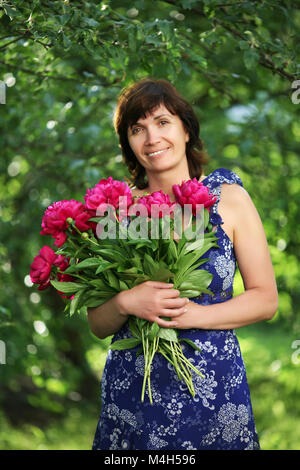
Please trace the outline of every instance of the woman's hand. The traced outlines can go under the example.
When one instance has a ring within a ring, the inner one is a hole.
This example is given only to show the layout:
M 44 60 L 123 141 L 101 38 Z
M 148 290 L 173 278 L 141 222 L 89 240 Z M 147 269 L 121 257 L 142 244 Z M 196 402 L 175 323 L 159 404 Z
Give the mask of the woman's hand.
M 192 301 L 190 301 L 186 307 L 186 311 L 172 319 L 173 328 L 182 329 L 194 329 L 196 328 L 201 329 L 205 329 L 205 319 L 208 313 L 206 306 L 202 306 Z
M 180 291 L 173 288 L 173 285 L 162 282 L 154 281 L 147 281 L 127 290 L 123 291 L 118 294 L 119 298 L 119 305 L 120 313 L 124 315 L 133 315 L 151 322 L 157 322 L 159 326 L 170 328 L 174 327 L 176 322 L 176 318 L 183 314 L 186 310 L 189 299 L 180 297 Z M 162 319 L 162 317 L 170 318 L 170 321 Z

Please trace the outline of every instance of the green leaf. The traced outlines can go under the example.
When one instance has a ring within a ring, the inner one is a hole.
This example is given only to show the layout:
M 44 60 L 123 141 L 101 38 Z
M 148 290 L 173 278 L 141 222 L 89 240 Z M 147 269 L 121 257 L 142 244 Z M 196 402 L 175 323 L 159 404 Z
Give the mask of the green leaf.
M 192 242 L 186 243 L 184 251 L 184 253 L 187 253 L 191 251 L 190 246 L 190 245 L 195 243 L 196 248 L 192 248 L 192 253 L 196 256 L 200 257 L 205 253 L 211 248 L 217 245 L 216 241 L 216 237 L 214 237 L 210 236 L 209 238 L 203 237 L 205 238 L 200 240 L 199 239 L 200 243 L 198 243 L 198 249 L 196 246 L 197 246 L 196 242 Z
M 207 67 L 207 59 L 198 52 L 200 51 L 195 51 L 191 49 L 188 52 L 189 55 L 193 62 L 195 62 L 200 65 L 203 69 L 206 69 Z
M 132 316 L 129 320 L 129 329 L 132 335 L 136 338 L 141 339 L 141 334 L 139 329 L 136 323 L 135 318 L 137 317 L 132 318 Z
M 174 278 L 174 273 L 167 268 L 163 266 L 160 266 L 153 276 L 153 280 L 162 282 L 167 281 Z M 161 265 L 161 262 L 160 263 Z
M 124 339 L 115 341 L 115 342 L 110 345 L 110 349 L 115 350 L 122 350 L 129 349 L 133 348 L 137 346 L 141 343 L 141 340 L 140 339 L 132 338 L 127 338 L 129 339 Z
M 256 67 L 260 58 L 260 55 L 252 48 L 250 48 L 250 49 L 244 52 L 243 57 L 245 65 L 248 70 L 252 69 Z
M 202 239 L 198 239 L 193 242 L 187 243 L 185 247 L 185 252 L 192 251 L 199 249 L 201 249 L 204 245 L 205 241 L 204 238 Z
M 128 46 L 130 51 L 134 53 L 136 52 L 136 35 L 134 30 L 132 29 L 131 28 L 128 32 Z
M 59 291 L 65 293 L 72 293 L 82 289 L 86 288 L 86 284 L 82 284 L 73 282 L 63 282 L 52 280 L 51 279 L 51 284 Z
M 126 290 L 130 289 L 129 288 L 126 282 L 121 280 L 119 280 L 119 284 L 120 288 L 121 291 Z
M 76 311 L 79 304 L 80 299 L 82 295 L 85 291 L 83 290 L 79 290 L 74 296 L 70 304 L 70 316 L 72 316 L 75 312 Z
M 105 271 L 105 272 L 109 285 L 114 289 L 118 291 L 120 291 L 120 285 L 118 280 L 116 276 L 109 270 Z
M 135 319 L 138 328 L 139 328 L 140 331 L 142 331 L 146 325 L 149 325 L 149 322 L 147 320 L 137 317 L 136 316 L 136 321 Z
M 159 325 L 155 322 L 154 322 L 151 327 L 148 333 L 147 337 L 148 337 L 150 341 L 152 341 L 158 336 L 160 329 Z
M 1 305 L 0 306 L 0 313 L 7 316 L 7 317 L 11 318 L 11 313 L 8 309 Z
M 177 263 L 173 266 L 176 271 L 176 284 L 179 285 L 183 280 L 185 275 L 195 268 L 198 263 L 199 258 L 207 251 L 211 248 L 218 245 L 215 242 L 207 241 L 201 249 L 186 253 L 183 249 Z
M 94 28 L 98 28 L 100 24 L 98 24 L 100 23 L 92 18 L 82 17 L 81 18 L 81 22 L 88 26 L 89 27 Z
M 168 255 L 169 263 L 172 264 L 176 262 L 178 258 L 178 255 L 177 248 L 176 244 L 173 239 L 170 239 L 169 243 L 168 244 Z
M 209 284 L 210 284 L 213 277 L 213 275 L 207 271 L 205 270 L 198 269 L 191 272 L 187 275 L 183 277 L 183 282 L 180 283 L 177 287 L 178 289 L 183 290 L 188 290 L 192 289 L 199 290 L 207 288 Z
M 178 334 L 177 330 L 168 328 L 160 328 L 159 332 L 158 333 L 158 337 L 167 341 L 174 342 L 178 342 Z
M 95 273 L 96 274 L 100 274 L 98 273 L 103 272 L 107 270 L 108 269 L 112 269 L 116 267 L 118 267 L 118 263 L 113 263 L 109 261 L 102 261 L 98 268 L 97 269 Z
M 156 262 L 146 253 L 144 257 L 144 264 L 145 274 L 148 274 L 150 277 L 155 275 L 158 269 L 158 266 Z
M 125 275 L 127 275 L 138 274 L 139 272 L 138 268 L 134 267 L 127 269 L 129 268 L 125 268 L 121 266 L 118 266 L 117 271 L 118 272 L 120 272 L 124 274 Z
M 190 298 L 197 297 L 202 294 L 202 292 L 198 290 L 181 290 L 181 297 L 185 297 Z
M 184 9 L 190 9 L 195 5 L 200 2 L 197 1 L 199 0 L 180 0 L 180 3 Z
M 20 15 L 20 13 L 16 10 L 12 8 L 6 4 L 4 4 L 3 7 L 6 14 L 6 15 L 10 17 L 10 20 L 12 20 L 16 17 Z
M 180 277 L 182 278 L 187 269 L 189 269 L 193 264 L 195 262 L 199 259 L 198 253 L 191 252 L 184 255 L 185 256 L 180 256 L 180 257 L 174 267 L 174 268 L 178 273 L 178 278 Z
M 122 252 L 122 251 L 115 246 L 114 249 L 108 248 L 101 248 L 96 251 L 104 257 L 102 258 L 107 258 L 110 260 L 117 262 L 122 262 L 122 263 L 127 261 L 127 259 Z
M 70 266 L 65 272 L 72 272 L 86 268 L 98 266 L 102 264 L 103 262 L 100 258 L 94 257 L 90 257 L 92 258 L 88 258 L 76 264 Z
M 238 42 L 239 46 L 241 50 L 248 50 L 250 46 L 249 42 L 244 40 L 242 40 Z
M 93 299 L 93 298 L 86 300 L 85 305 L 85 307 L 94 308 L 99 306 L 106 302 L 109 299 L 105 298 L 101 298 L 100 295 L 97 299 Z

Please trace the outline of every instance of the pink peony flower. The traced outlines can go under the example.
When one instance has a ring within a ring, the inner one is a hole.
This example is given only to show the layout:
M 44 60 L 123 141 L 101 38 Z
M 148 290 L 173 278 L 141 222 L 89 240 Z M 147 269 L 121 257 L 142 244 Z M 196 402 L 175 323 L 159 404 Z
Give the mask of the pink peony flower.
M 55 260 L 54 265 L 57 266 L 60 271 L 65 271 L 69 265 L 70 258 L 66 257 L 63 255 L 57 255 Z
M 64 271 L 69 265 L 69 258 L 62 255 L 56 255 L 53 249 L 46 245 L 39 251 L 39 253 L 34 259 L 32 265 L 31 263 L 30 278 L 34 284 L 39 284 L 38 290 L 43 290 L 51 286 L 50 280 L 55 278 L 54 272 L 52 276 L 51 275 L 54 266 L 60 270 L 60 271 Z M 57 273 L 57 279 L 61 282 L 69 282 L 75 280 L 72 276 L 58 272 Z M 63 292 L 57 291 L 61 297 L 73 299 L 73 295 L 67 297 Z
M 202 183 L 197 180 L 197 178 L 193 178 L 192 180 L 185 181 L 180 185 L 173 185 L 172 187 L 174 196 L 176 200 L 182 207 L 186 204 L 190 204 L 192 207 L 192 211 L 193 215 L 196 215 L 196 204 L 203 204 L 204 208 L 208 209 L 216 202 L 217 196 L 209 195 L 209 189 Z
M 85 203 L 85 208 L 90 215 L 90 217 L 96 217 L 97 208 L 101 205 L 101 210 L 106 211 L 105 206 L 109 204 L 116 209 L 121 209 L 121 212 L 119 216 L 120 220 L 128 215 L 128 209 L 133 200 L 131 191 L 127 183 L 116 180 L 109 176 L 107 179 L 102 179 L 92 188 L 87 190 L 85 197 L 84 195 Z M 119 198 L 127 196 L 127 202 L 126 206 L 119 207 Z M 89 222 L 95 232 L 95 223 Z M 117 218 L 118 214 L 116 214 Z
M 172 213 L 176 203 L 172 203 L 168 194 L 166 194 L 161 190 L 141 197 L 137 200 L 137 204 L 141 204 L 146 206 L 148 212 L 148 216 L 157 217 L 157 213 L 159 218 L 163 217 L 164 215 L 168 215 Z M 153 209 L 151 214 L 151 208 Z
M 67 221 L 68 218 L 72 218 L 75 222 L 76 227 L 81 231 L 88 230 L 90 227 L 87 222 L 90 216 L 85 210 L 84 204 L 73 199 L 71 200 L 64 200 L 55 202 L 46 209 L 42 222 L 42 229 L 39 234 L 46 235 L 51 235 L 56 240 L 54 244 L 60 248 L 65 242 L 67 238 L 66 232 L 69 225 Z
M 39 253 L 34 259 L 31 265 L 30 274 L 31 281 L 35 284 L 40 284 L 37 290 L 43 290 L 47 288 L 51 285 L 50 282 L 51 271 L 53 266 L 57 266 L 60 270 L 65 270 L 69 264 L 69 260 L 61 255 L 56 255 L 53 249 L 46 245 L 39 251 Z

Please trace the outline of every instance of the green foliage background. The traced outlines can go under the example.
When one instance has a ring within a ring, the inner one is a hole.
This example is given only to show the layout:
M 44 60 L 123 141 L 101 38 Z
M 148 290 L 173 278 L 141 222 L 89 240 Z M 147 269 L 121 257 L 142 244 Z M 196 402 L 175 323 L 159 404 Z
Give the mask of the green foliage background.
M 52 244 L 52 240 L 39 234 L 43 211 L 52 201 L 73 198 L 82 200 L 87 188 L 109 175 L 121 179 L 127 176 L 113 128 L 112 118 L 117 97 L 122 88 L 135 80 L 147 75 L 169 79 L 192 104 L 200 120 L 201 137 L 211 158 L 205 174 L 220 166 L 239 173 L 261 216 L 269 243 L 279 290 L 279 308 L 275 319 L 268 323 L 244 328 L 238 332 L 247 368 L 262 447 L 272 449 L 295 449 L 300 447 L 299 414 L 299 365 L 292 359 L 293 347 L 300 338 L 299 244 L 300 146 L 299 96 L 300 62 L 300 7 L 298 1 L 186 0 L 147 1 L 143 0 L 80 1 L 76 0 L 8 1 L 0 0 L 0 80 L 5 83 L 5 104 L 0 104 L 0 339 L 5 345 L 5 364 L 0 364 L 0 448 L 90 448 L 100 408 L 98 383 L 110 339 L 101 342 L 90 333 L 85 317 L 64 318 L 62 300 L 51 291 L 39 292 L 30 284 L 28 274 L 33 258 L 44 244 Z M 235 295 L 244 289 L 238 276 L 235 283 Z

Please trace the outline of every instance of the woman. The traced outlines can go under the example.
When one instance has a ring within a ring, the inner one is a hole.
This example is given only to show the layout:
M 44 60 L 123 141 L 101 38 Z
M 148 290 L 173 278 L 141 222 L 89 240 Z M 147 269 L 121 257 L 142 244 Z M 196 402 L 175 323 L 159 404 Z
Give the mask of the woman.
M 146 400 L 141 404 L 140 394 L 144 371 L 143 356 L 136 357 L 136 350 L 109 351 L 102 379 L 102 410 L 92 449 L 259 449 L 244 364 L 238 342 L 233 329 L 272 318 L 277 310 L 277 289 L 264 230 L 259 216 L 239 177 L 228 169 L 217 169 L 206 177 L 201 168 L 207 160 L 199 135 L 199 124 L 191 107 L 168 81 L 148 78 L 137 82 L 120 95 L 115 117 L 115 126 L 126 163 L 136 186 L 132 191 L 135 196 L 162 190 L 173 200 L 172 186 L 197 176 L 218 199 L 210 211 L 210 218 L 218 237 L 218 248 L 213 247 L 204 256 L 210 260 L 200 267 L 209 270 L 214 276 L 209 289 L 215 294 L 189 299 L 179 297 L 179 291 L 166 283 L 148 281 L 119 294 L 98 308 L 89 309 L 88 318 L 91 331 L 101 339 L 114 334 L 113 341 L 130 336 L 127 322 L 129 315 L 136 315 L 165 327 L 178 328 L 180 336 L 191 339 L 202 349 L 200 353 L 186 345 L 184 353 L 203 374 L 204 378 L 194 375 L 195 397 L 191 396 L 184 385 L 177 380 L 176 373 L 163 357 L 157 353 L 152 364 L 151 382 L 153 405 Z M 243 279 L 245 291 L 234 298 L 232 290 L 236 260 Z M 162 319 L 169 316 L 170 321 Z

